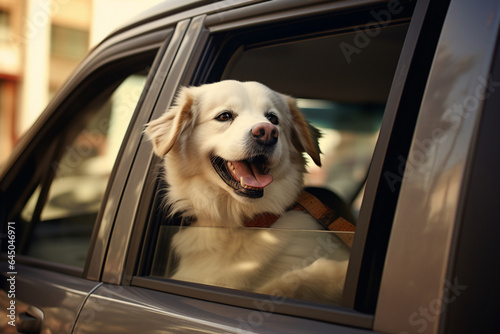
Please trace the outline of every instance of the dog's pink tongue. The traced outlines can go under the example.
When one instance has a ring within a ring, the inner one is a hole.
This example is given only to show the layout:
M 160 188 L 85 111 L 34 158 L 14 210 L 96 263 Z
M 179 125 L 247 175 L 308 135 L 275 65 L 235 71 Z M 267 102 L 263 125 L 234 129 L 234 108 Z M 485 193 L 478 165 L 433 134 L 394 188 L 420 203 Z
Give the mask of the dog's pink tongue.
M 244 184 L 252 187 L 263 188 L 270 184 L 273 180 L 272 176 L 263 172 L 257 165 L 253 163 L 249 163 L 245 161 L 232 161 L 234 168 L 233 175 L 237 181 L 241 181 L 243 179 Z

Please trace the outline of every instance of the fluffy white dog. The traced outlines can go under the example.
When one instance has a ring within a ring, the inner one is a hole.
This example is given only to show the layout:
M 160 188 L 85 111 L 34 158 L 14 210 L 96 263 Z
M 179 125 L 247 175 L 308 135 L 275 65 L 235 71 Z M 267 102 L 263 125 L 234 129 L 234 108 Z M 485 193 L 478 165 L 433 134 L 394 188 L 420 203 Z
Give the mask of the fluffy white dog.
M 316 164 L 320 165 L 320 153 L 317 142 L 318 131 L 308 124 L 291 97 L 277 93 L 257 82 L 224 81 L 197 87 L 185 87 L 180 90 L 173 107 L 160 117 L 147 125 L 146 133 L 151 138 L 156 155 L 164 157 L 165 177 L 168 184 L 167 202 L 172 213 L 177 212 L 190 219 L 190 226 L 182 229 L 174 236 L 172 244 L 179 262 L 171 278 L 175 279 L 271 294 L 279 296 L 338 303 L 341 298 L 349 254 L 349 247 L 323 228 L 306 210 L 290 210 L 302 193 L 305 168 L 304 152 L 310 155 Z M 249 228 L 245 226 L 262 226 L 266 225 L 272 228 Z

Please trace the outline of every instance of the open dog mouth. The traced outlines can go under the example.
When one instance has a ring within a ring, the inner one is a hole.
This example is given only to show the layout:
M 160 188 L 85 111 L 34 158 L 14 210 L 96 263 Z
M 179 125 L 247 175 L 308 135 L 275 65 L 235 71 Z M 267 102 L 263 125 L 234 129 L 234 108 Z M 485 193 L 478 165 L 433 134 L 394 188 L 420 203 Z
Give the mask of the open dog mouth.
M 218 156 L 211 157 L 211 163 L 218 174 L 226 184 L 233 188 L 235 192 L 239 195 L 251 198 L 263 198 L 264 188 L 272 182 L 274 178 L 269 174 L 269 160 L 263 155 L 259 155 L 245 160 L 233 161 L 228 161 Z

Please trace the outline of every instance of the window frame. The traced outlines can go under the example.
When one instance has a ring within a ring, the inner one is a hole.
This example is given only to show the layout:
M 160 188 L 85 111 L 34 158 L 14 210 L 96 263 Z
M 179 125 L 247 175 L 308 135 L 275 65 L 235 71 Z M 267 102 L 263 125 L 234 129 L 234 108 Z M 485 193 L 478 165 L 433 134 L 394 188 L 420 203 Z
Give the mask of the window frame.
M 342 10 L 365 8 L 373 8 L 366 2 L 333 3 L 313 5 L 309 8 L 296 10 L 298 3 L 290 1 L 286 6 L 282 3 L 264 3 L 227 12 L 223 12 L 199 18 L 206 25 L 206 29 L 199 29 L 198 36 L 191 36 L 197 42 L 195 46 L 190 46 L 193 50 L 188 63 L 184 62 L 176 72 L 179 76 L 176 85 L 165 84 L 170 89 L 162 101 L 158 101 L 158 105 L 167 106 L 171 101 L 172 95 L 177 89 L 178 85 L 199 84 L 207 79 L 202 70 L 208 64 L 200 59 L 208 60 L 220 49 L 214 49 L 210 43 L 210 34 L 241 29 L 251 30 L 253 26 L 263 22 L 288 22 L 296 18 L 307 18 L 320 12 L 327 14 Z M 146 248 L 141 239 L 149 237 L 151 230 L 151 217 L 150 213 L 156 187 L 155 179 L 158 171 L 155 166 L 161 161 L 150 153 L 150 166 L 145 181 L 146 185 L 142 192 L 143 202 L 137 216 L 131 247 L 125 270 L 124 284 L 148 288 L 195 298 L 220 302 L 232 305 L 255 309 L 255 300 L 266 300 L 260 294 L 214 287 L 208 287 L 182 282 L 175 282 L 138 276 L 147 264 L 144 256 L 138 259 L 136 253 L 142 250 L 143 256 Z M 355 301 L 359 270 L 361 264 L 359 259 L 359 263 L 353 264 L 354 269 L 349 269 L 348 276 L 356 278 L 350 285 L 351 293 L 346 293 L 349 297 L 342 307 L 318 304 L 293 300 L 277 306 L 275 312 L 366 328 L 372 328 L 374 312 L 361 312 L 356 309 Z M 392 110 L 387 112 L 390 116 L 384 116 L 385 132 L 391 132 L 394 115 L 397 111 L 402 89 L 396 85 L 406 80 L 407 72 L 401 70 L 405 66 L 409 66 L 422 24 L 422 18 L 425 14 L 426 6 L 419 3 L 420 9 L 414 13 L 421 19 L 411 19 L 410 28 L 414 33 L 407 35 L 401 56 L 405 55 L 406 59 L 400 60 L 396 71 L 397 75 L 391 90 Z M 368 251 L 363 247 L 367 234 L 367 218 L 365 213 L 365 224 L 359 225 L 352 252 L 359 258 Z M 384 160 L 384 150 L 379 147 L 376 151 L 379 156 L 377 160 L 382 164 Z M 153 117 L 157 117 L 165 110 L 165 106 L 161 111 L 155 110 Z M 383 147 L 388 146 L 386 142 L 376 144 Z
M 127 69 L 135 65 L 140 72 L 145 66 L 146 70 L 150 65 L 143 61 L 154 59 L 153 52 L 147 52 L 133 57 L 127 57 L 116 61 L 112 64 L 107 64 L 99 68 L 98 76 L 92 76 L 84 86 L 93 87 L 87 92 L 88 88 L 84 88 L 83 98 L 79 93 L 69 110 L 77 112 L 75 113 L 63 112 L 54 124 L 55 128 L 65 128 L 60 132 L 48 130 L 51 134 L 43 138 L 43 142 L 50 142 L 54 148 L 47 156 L 48 163 L 37 166 L 43 176 L 38 184 L 42 190 L 36 198 L 36 205 L 33 216 L 28 222 L 21 239 L 17 246 L 18 252 L 22 252 L 24 258 L 31 258 L 35 261 L 42 260 L 46 263 L 63 264 L 59 260 L 44 259 L 36 257 L 30 249 L 34 238 L 33 234 L 41 226 L 52 220 L 65 224 L 65 220 L 78 219 L 81 215 L 68 215 L 51 219 L 44 219 L 43 212 L 51 198 L 51 190 L 54 184 L 58 179 L 58 173 L 64 164 L 63 160 L 67 152 L 65 148 L 71 145 L 78 136 L 86 127 L 81 128 L 88 118 L 93 119 L 99 112 L 103 105 L 107 103 L 124 81 L 137 73 L 130 70 L 123 74 L 121 70 L 126 63 Z M 92 231 L 98 223 L 98 218 L 102 208 L 107 201 L 107 188 L 115 176 L 114 167 L 119 160 L 121 150 L 126 141 L 126 131 L 134 118 L 139 106 L 139 98 L 131 113 L 126 126 L 123 138 L 119 145 L 114 162 L 111 167 L 102 198 L 99 202 L 99 209 L 93 212 L 89 212 L 82 214 L 96 216 L 92 223 Z M 94 93 L 93 88 L 102 81 L 107 82 Z M 86 253 L 90 250 L 92 232 L 88 240 L 89 247 Z M 106 80 L 108 76 L 112 78 L 109 85 Z M 84 265 L 75 267 L 83 271 Z M 37 141 L 36 146 L 43 147 L 41 143 Z M 141 95 L 145 88 L 145 83 L 141 90 Z M 87 99 L 87 93 L 92 96 Z M 90 218 L 87 223 L 90 224 Z
M 384 233 L 378 233 L 370 232 L 370 225 L 381 226 L 384 222 L 372 222 L 371 214 L 375 205 L 375 201 L 383 196 L 380 191 L 379 182 L 384 171 L 388 169 L 386 153 L 390 151 L 402 151 L 391 146 L 390 138 L 394 136 L 395 119 L 398 114 L 398 110 L 403 109 L 399 105 L 403 94 L 410 95 L 409 88 L 404 93 L 402 83 L 407 82 L 408 73 L 405 69 L 411 65 L 413 53 L 416 45 L 426 8 L 426 2 L 422 1 L 416 5 L 421 7 L 415 10 L 408 31 L 387 102 L 379 138 L 374 152 L 370 169 L 367 179 L 367 185 L 357 225 L 356 235 L 351 252 L 350 262 L 345 285 L 342 306 L 368 313 L 373 315 L 378 287 L 378 282 L 374 284 L 370 281 L 373 276 L 372 262 L 365 259 L 375 252 L 379 254 L 377 267 L 380 278 L 392 221 L 392 216 L 387 220 Z M 245 17 L 246 13 L 242 10 L 236 10 L 229 14 L 224 12 L 225 22 L 218 22 L 220 16 L 215 15 L 207 18 L 207 25 L 214 24 L 214 26 L 209 28 L 211 32 L 220 32 L 247 28 L 262 23 L 270 23 L 283 19 L 282 13 L 274 13 L 279 4 L 266 3 L 259 5 L 265 13 L 272 13 L 249 19 Z M 321 4 L 310 9 L 304 16 L 338 10 L 354 10 L 366 8 L 379 8 L 388 5 L 383 1 L 374 4 L 364 2 L 341 4 Z M 370 301 L 359 300 L 358 289 L 364 289 L 364 294 L 374 291 Z M 398 134 L 405 133 L 409 145 L 415 123 L 404 131 L 398 130 Z M 394 215 L 399 189 L 398 189 L 390 195 L 393 201 L 391 211 Z M 413 91 L 411 94 L 417 102 L 412 109 L 415 117 L 418 112 L 418 92 Z M 199 84 L 207 80 L 199 71 L 194 84 Z M 376 240 L 375 244 L 365 247 L 367 240 Z M 363 270 L 371 279 L 361 280 Z M 294 10 L 288 14 L 292 17 L 298 16 Z M 418 77 L 426 78 L 425 69 Z M 353 31 L 353 28 L 344 28 L 346 32 Z M 424 91 L 422 86 L 419 91 Z
M 350 265 L 345 283 L 350 285 L 344 300 L 347 304 L 361 311 L 374 313 L 377 305 L 379 291 L 386 259 L 386 255 L 402 184 L 390 185 L 385 178 L 386 174 L 401 171 L 400 176 L 404 178 L 405 166 L 400 163 L 407 160 L 423 96 L 448 6 L 449 1 L 442 1 L 438 4 L 429 0 L 424 0 L 417 3 L 398 64 L 383 118 L 379 136 L 366 182 L 366 188 L 360 213 L 357 232 L 358 236 L 354 241 Z M 378 272 L 372 268 L 378 268 Z
M 174 69 L 178 66 L 176 62 L 186 62 L 191 50 L 181 44 L 190 25 L 190 19 L 178 22 L 168 44 L 164 44 L 164 50 L 157 60 L 156 73 L 151 85 L 150 93 L 144 103 L 143 110 L 136 121 L 136 126 L 132 128 L 134 140 L 134 145 L 128 148 L 128 160 L 126 165 L 122 163 L 119 167 L 127 177 L 117 192 L 116 207 L 114 212 L 104 213 L 105 218 L 110 222 L 100 229 L 96 238 L 97 242 L 102 239 L 107 241 L 105 252 L 100 253 L 101 257 L 89 265 L 87 276 L 110 284 L 121 284 L 124 279 L 124 266 L 130 254 L 136 254 L 133 239 L 142 236 L 141 230 L 137 231 L 136 226 L 133 222 L 138 211 L 144 206 L 148 207 L 147 201 L 148 195 L 143 192 L 145 172 L 149 167 L 150 159 L 152 153 L 150 143 L 145 141 L 143 135 L 144 125 L 150 120 L 152 112 L 160 113 L 157 102 L 163 98 L 173 98 L 174 91 L 168 88 L 171 80 L 175 81 L 179 73 Z M 114 225 L 112 235 L 110 231 L 112 221 Z M 125 206 L 120 203 L 127 203 Z
M 399 161 L 388 161 L 386 152 L 400 153 L 401 149 L 393 139 L 403 132 L 409 148 L 415 124 L 411 124 L 403 129 L 395 129 L 395 124 L 401 124 L 401 116 L 396 123 L 396 117 L 402 114 L 409 101 L 416 103 L 409 109 L 415 119 L 419 112 L 420 98 L 424 88 L 447 5 L 436 6 L 444 9 L 434 24 L 426 28 L 432 8 L 427 0 L 416 3 L 391 89 L 381 129 L 382 133 L 376 146 L 368 178 L 368 184 L 359 219 L 357 233 L 352 250 L 342 307 L 292 300 L 275 307 L 274 312 L 364 328 L 373 328 L 376 299 L 389 238 L 391 226 L 399 192 L 392 192 L 391 217 L 385 221 L 379 221 L 372 214 L 375 203 L 384 193 L 379 186 L 384 172 L 393 167 L 399 168 Z M 180 53 L 179 57 L 189 58 L 189 62 L 184 61 L 175 72 L 178 76 L 166 85 L 167 89 L 158 103 L 163 109 L 154 111 L 152 118 L 158 117 L 172 101 L 173 94 L 179 85 L 199 84 L 206 81 L 207 61 L 219 51 L 211 46 L 211 34 L 242 29 L 249 29 L 262 23 L 288 22 L 298 18 L 306 18 L 318 13 L 329 14 L 337 11 L 375 8 L 371 1 L 333 3 L 312 5 L 307 8 L 298 8 L 299 2 L 291 1 L 286 3 L 268 2 L 218 13 L 204 17 L 197 17 L 207 28 L 191 27 L 199 34 L 191 36 L 189 44 L 198 41 L 190 47 L 194 53 Z M 131 246 L 124 269 L 124 280 L 118 282 L 185 296 L 258 310 L 254 301 L 265 301 L 262 295 L 249 292 L 171 281 L 140 276 L 148 264 L 146 247 L 143 242 L 151 234 L 151 208 L 153 204 L 159 160 L 150 153 L 150 160 L 141 194 L 142 201 L 136 217 Z M 365 248 L 367 238 L 377 237 L 380 232 L 373 232 L 373 226 L 384 225 L 383 238 Z M 379 255 L 376 269 L 372 267 L 371 258 L 367 255 L 376 250 Z M 372 276 L 374 271 L 378 277 L 373 284 L 369 279 L 360 279 L 363 270 Z M 423 39 L 433 37 L 430 48 L 424 50 Z M 388 3 L 381 1 L 374 4 L 379 8 Z M 370 294 L 368 301 L 360 297 Z

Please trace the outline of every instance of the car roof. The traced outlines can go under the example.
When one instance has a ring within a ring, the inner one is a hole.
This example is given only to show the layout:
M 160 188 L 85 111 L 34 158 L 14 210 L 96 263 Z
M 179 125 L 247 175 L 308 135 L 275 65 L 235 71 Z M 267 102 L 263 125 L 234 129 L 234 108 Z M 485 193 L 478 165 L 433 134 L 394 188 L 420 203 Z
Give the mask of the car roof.
M 200 8 L 206 5 L 212 5 L 216 4 L 218 10 L 220 11 L 231 8 L 239 7 L 243 5 L 261 2 L 264 0 L 234 0 L 230 1 L 218 0 L 166 0 L 147 9 L 119 27 L 110 34 L 108 38 L 135 27 L 163 18 L 186 12 L 186 15 L 179 15 L 178 20 L 189 17 L 202 14 L 205 12 Z M 192 11 L 192 15 L 189 15 L 189 11 L 193 9 L 199 9 L 196 11 Z M 210 11 L 207 7 L 207 12 Z

